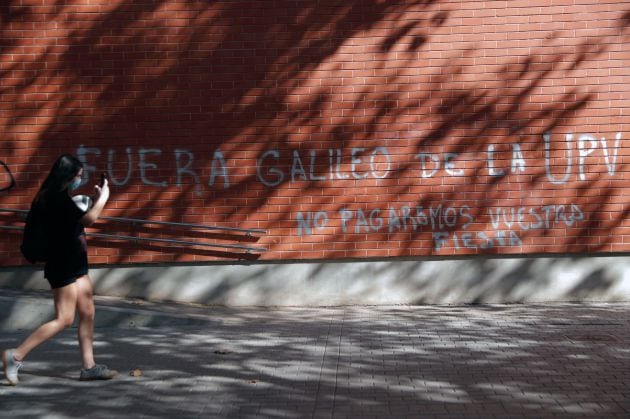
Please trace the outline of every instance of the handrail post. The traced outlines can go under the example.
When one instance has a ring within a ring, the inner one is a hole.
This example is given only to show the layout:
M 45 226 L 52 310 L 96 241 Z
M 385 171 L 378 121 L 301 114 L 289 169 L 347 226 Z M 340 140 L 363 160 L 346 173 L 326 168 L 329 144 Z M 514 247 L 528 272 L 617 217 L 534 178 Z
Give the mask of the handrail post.
M 132 221 L 131 224 L 131 234 L 135 239 L 134 238 L 134 243 L 136 247 L 139 245 L 138 233 L 136 230 L 136 224 L 138 224 L 134 221 Z

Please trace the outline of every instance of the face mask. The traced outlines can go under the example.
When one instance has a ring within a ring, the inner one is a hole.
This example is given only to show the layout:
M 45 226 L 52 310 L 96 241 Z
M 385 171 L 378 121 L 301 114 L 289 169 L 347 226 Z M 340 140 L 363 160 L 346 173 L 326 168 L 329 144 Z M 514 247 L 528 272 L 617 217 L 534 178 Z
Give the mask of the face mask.
M 78 188 L 81 184 L 81 178 L 75 178 L 72 183 L 69 184 L 68 187 L 69 190 L 72 191 Z

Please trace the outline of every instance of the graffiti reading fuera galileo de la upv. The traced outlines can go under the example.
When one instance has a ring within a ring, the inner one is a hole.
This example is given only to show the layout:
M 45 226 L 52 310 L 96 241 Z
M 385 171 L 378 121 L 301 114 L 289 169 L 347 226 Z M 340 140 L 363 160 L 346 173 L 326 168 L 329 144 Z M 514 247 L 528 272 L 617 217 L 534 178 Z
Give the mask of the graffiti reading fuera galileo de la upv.
M 431 230 L 435 250 L 450 245 L 456 248 L 485 249 L 495 247 L 523 245 L 518 232 L 557 227 L 574 227 L 586 217 L 578 204 L 507 207 L 488 207 L 486 215 L 491 221 L 491 231 L 468 232 L 467 228 L 476 221 L 470 205 L 451 206 L 441 203 L 425 208 L 411 204 L 394 206 L 386 203 L 380 206 L 337 210 L 332 213 L 325 209 L 311 212 L 297 211 L 294 216 L 297 236 L 307 236 L 324 232 L 334 218 L 343 234 Z M 124 186 L 138 180 L 146 185 L 156 187 L 182 186 L 192 183 L 196 186 L 196 194 L 202 196 L 205 188 L 228 189 L 234 184 L 233 166 L 219 148 L 205 157 L 207 178 L 202 179 L 200 168 L 195 166 L 197 156 L 190 150 L 177 148 L 170 151 L 158 148 L 104 149 L 80 145 L 76 153 L 84 164 L 85 182 L 105 163 L 113 186 Z M 360 181 L 366 179 L 379 180 L 396 176 L 398 171 L 386 146 L 378 146 L 370 149 L 362 148 L 288 151 L 276 149 L 269 149 L 261 152 L 255 162 L 256 180 L 266 187 L 273 188 L 292 182 L 331 182 Z M 558 162 L 551 163 L 552 137 L 547 132 L 543 136 L 545 176 L 549 184 L 562 185 L 572 180 L 586 182 L 586 166 L 601 165 L 601 172 L 613 177 L 617 170 L 617 158 L 622 137 L 620 132 L 611 140 L 587 134 L 576 135 L 568 134 L 554 146 L 564 151 L 564 163 L 558 173 Z M 465 169 L 457 166 L 456 154 L 419 151 L 414 156 L 417 176 L 419 180 L 442 176 L 469 176 Z M 501 168 L 495 158 L 496 146 L 490 143 L 485 150 L 485 175 L 491 178 L 514 174 L 525 174 L 528 170 L 526 153 L 518 142 L 510 145 L 511 159 Z M 170 167 L 174 167 L 170 182 L 156 174 L 164 172 L 161 166 L 171 155 Z

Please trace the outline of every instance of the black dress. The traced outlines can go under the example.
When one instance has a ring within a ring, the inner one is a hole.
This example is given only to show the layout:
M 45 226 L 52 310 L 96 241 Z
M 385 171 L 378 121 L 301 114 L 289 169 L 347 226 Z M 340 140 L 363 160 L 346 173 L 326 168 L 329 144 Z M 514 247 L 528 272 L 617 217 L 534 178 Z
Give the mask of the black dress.
M 88 273 L 87 246 L 84 228 L 79 220 L 85 215 L 85 211 L 79 209 L 65 190 L 57 193 L 49 193 L 42 202 L 45 220 L 45 228 L 49 243 L 49 256 L 44 268 L 44 274 L 53 289 L 62 287 L 75 282 L 77 278 Z

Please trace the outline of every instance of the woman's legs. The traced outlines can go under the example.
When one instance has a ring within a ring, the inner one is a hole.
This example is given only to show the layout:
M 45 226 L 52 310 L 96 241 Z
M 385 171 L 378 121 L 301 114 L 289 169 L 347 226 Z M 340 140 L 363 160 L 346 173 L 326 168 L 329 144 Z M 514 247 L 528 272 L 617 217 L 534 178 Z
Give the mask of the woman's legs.
M 81 353 L 83 365 L 79 379 L 83 381 L 92 380 L 106 380 L 111 379 L 118 375 L 117 371 L 111 370 L 105 365 L 95 363 L 93 352 L 93 338 L 95 307 L 93 297 L 93 290 L 89 276 L 87 274 L 78 278 L 76 282 L 78 290 L 77 297 L 77 307 L 79 315 L 79 320 L 78 337 Z
M 85 275 L 78 278 L 76 282 L 77 288 L 77 307 L 79 316 L 78 339 L 82 358 L 83 368 L 88 369 L 92 368 L 95 364 L 93 352 L 93 336 L 95 309 L 93 297 L 93 291 L 89 275 Z
M 77 306 L 78 290 L 76 283 L 75 283 L 53 290 L 56 318 L 53 320 L 44 324 L 37 329 L 13 351 L 13 356 L 17 361 L 21 361 L 27 356 L 30 351 L 66 328 L 71 326 L 75 317 L 75 311 Z
M 30 351 L 62 330 L 72 325 L 77 309 L 79 313 L 78 337 L 83 366 L 79 380 L 106 380 L 111 379 L 118 375 L 117 371 L 111 370 L 105 365 L 95 365 L 93 351 L 93 334 L 95 309 L 90 278 L 87 274 L 78 278 L 75 283 L 53 290 L 56 310 L 56 318 L 35 330 L 18 348 L 4 351 L 2 355 L 5 374 L 11 385 L 16 385 L 18 381 L 18 371 L 21 366 L 21 362 Z M 14 359 L 6 359 L 10 356 Z

